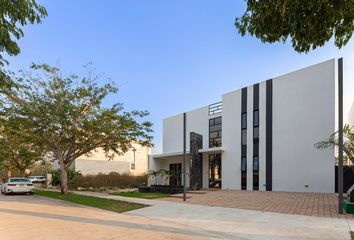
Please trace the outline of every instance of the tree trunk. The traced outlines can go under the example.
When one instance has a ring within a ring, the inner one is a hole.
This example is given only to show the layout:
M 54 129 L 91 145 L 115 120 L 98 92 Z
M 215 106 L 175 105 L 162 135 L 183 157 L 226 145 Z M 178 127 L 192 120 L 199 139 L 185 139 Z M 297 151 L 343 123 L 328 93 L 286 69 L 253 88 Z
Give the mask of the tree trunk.
M 61 159 L 59 159 L 59 163 L 61 172 L 60 178 L 61 186 L 61 194 L 66 194 L 68 193 L 67 176 L 67 171 L 63 160 Z
M 19 175 L 20 173 L 21 177 L 25 177 L 26 173 L 26 170 L 24 169 L 19 169 Z

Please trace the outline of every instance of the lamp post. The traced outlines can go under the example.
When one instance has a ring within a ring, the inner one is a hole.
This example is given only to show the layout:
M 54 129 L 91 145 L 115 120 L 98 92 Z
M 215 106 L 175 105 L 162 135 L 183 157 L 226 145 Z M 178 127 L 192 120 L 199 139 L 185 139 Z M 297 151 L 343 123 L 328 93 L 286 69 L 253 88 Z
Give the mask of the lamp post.
M 186 114 L 184 111 L 183 116 L 183 201 L 186 201 Z
M 343 214 L 343 205 L 342 207 L 343 201 L 343 58 L 339 58 L 338 61 L 338 145 L 339 143 L 338 152 L 338 159 L 339 157 L 338 166 L 338 210 L 339 214 Z

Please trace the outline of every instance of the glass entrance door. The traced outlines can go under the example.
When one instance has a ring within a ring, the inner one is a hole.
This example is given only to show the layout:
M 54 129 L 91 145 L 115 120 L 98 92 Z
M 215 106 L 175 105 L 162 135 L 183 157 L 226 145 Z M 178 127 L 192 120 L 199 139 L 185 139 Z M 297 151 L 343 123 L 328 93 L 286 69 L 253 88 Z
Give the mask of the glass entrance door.
M 209 156 L 209 188 L 221 188 L 222 181 L 221 174 L 221 154 L 212 154 L 210 155 Z

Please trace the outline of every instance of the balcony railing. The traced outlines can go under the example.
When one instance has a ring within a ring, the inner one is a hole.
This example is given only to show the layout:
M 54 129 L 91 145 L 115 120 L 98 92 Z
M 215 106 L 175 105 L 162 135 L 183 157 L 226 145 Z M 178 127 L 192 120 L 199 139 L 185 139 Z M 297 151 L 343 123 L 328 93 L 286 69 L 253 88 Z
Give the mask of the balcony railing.
M 221 101 L 210 105 L 209 106 L 209 115 L 213 115 L 219 113 L 223 112 L 222 111 L 222 103 Z

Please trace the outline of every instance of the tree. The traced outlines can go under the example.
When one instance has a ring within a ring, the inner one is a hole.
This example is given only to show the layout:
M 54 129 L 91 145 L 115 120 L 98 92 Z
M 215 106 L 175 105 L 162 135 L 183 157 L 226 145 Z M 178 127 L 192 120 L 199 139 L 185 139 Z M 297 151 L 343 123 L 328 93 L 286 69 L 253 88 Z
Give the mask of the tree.
M 5 52 L 11 56 L 15 56 L 20 53 L 20 49 L 16 41 L 17 40 L 24 36 L 23 32 L 22 27 L 28 24 L 41 23 L 42 18 L 47 17 L 47 12 L 45 8 L 38 4 L 37 4 L 35 0 L 0 0 L 0 52 Z M 0 53 L 0 66 L 7 62 Z
M 42 145 L 59 162 L 61 173 L 61 190 L 62 194 L 67 194 L 67 171 L 75 159 L 83 155 L 88 155 L 97 148 L 102 148 L 108 158 L 113 158 L 115 154 L 123 154 L 131 148 L 133 143 L 137 143 L 143 146 L 152 146 L 151 142 L 152 138 L 149 134 L 152 126 L 152 122 L 139 120 L 148 115 L 148 111 L 137 111 L 125 112 L 121 103 L 117 103 L 110 107 L 105 107 L 103 102 L 108 95 L 116 93 L 118 89 L 109 83 L 98 85 L 98 76 L 93 74 L 89 67 L 87 76 L 82 78 L 72 74 L 64 77 L 58 68 L 43 65 L 32 65 L 33 74 L 25 72 L 22 77 L 15 78 L 14 82 L 21 88 L 12 88 L 13 94 L 20 98 L 21 102 L 11 100 L 11 107 L 18 118 L 27 119 L 27 128 L 32 129 L 32 133 L 35 144 Z
M 25 25 L 30 24 L 41 23 L 42 19 L 47 16 L 47 12 L 45 8 L 41 5 L 37 4 L 35 0 L 0 0 L 0 93 L 7 94 L 9 88 L 13 83 L 3 68 L 5 64 L 9 63 L 4 58 L 2 54 L 4 52 L 11 56 L 15 56 L 20 53 L 20 49 L 16 41 L 23 37 L 24 33 L 22 29 Z
M 5 168 L 12 169 L 17 169 L 21 176 L 25 176 L 25 171 L 31 167 L 37 162 L 43 160 L 44 153 L 40 146 L 32 143 L 31 139 L 31 135 L 25 127 L 21 118 L 12 118 L 1 114 L 0 121 L 0 161 Z
M 289 38 L 291 38 L 293 48 L 298 52 L 307 52 L 318 47 L 322 46 L 333 37 L 335 45 L 340 48 L 346 45 L 352 36 L 354 29 L 354 0 L 328 0 L 318 1 L 310 0 L 306 1 L 296 0 L 247 0 L 247 9 L 241 18 L 236 18 L 235 25 L 242 37 L 247 33 L 258 38 L 263 42 L 271 43 L 278 42 L 284 42 Z
M 343 136 L 344 140 L 343 145 L 344 158 L 346 159 L 353 164 L 354 162 L 354 128 L 346 124 L 343 129 Z M 334 133 L 333 133 L 327 140 L 319 142 L 315 144 L 315 147 L 319 149 L 325 149 L 329 148 L 338 147 L 339 146 L 338 135 L 338 131 Z

